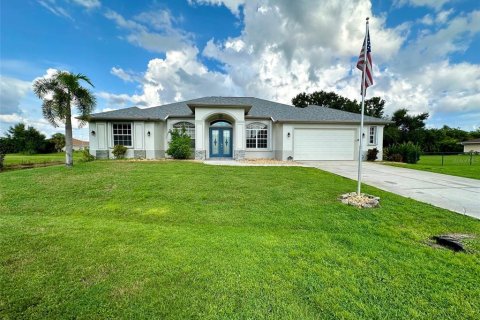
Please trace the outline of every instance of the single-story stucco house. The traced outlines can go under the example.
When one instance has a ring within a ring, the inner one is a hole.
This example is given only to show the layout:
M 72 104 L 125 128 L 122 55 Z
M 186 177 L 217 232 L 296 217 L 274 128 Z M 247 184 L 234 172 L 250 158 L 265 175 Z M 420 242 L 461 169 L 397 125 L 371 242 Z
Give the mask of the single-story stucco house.
M 480 152 L 480 138 L 476 139 L 475 139 L 462 142 L 461 143 L 464 147 L 464 152 Z
M 251 97 L 204 97 L 196 99 L 148 108 L 134 107 L 99 113 L 91 114 L 88 120 L 89 124 L 90 151 L 92 155 L 98 158 L 112 157 L 112 148 L 119 143 L 129 148 L 125 157 L 153 159 L 165 158 L 170 137 L 169 130 L 185 127 L 192 140 L 195 160 L 229 158 L 238 159 L 265 158 L 283 160 L 354 160 L 358 158 L 358 154 L 360 115 L 320 106 L 310 106 L 302 108 Z M 377 148 L 379 161 L 382 157 L 383 129 L 388 120 L 364 116 L 363 148 L 364 158 L 368 149 Z

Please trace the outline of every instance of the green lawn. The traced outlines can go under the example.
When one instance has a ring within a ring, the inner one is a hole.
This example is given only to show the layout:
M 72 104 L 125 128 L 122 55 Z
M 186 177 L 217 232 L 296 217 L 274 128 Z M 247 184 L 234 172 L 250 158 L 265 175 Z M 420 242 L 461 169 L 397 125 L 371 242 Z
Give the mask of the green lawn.
M 57 166 L 0 173 L 0 319 L 32 318 L 41 319 L 75 318 L 88 319 L 122 318 L 129 319 L 384 319 L 478 319 L 480 312 L 480 221 L 365 186 L 365 191 L 382 197 L 382 208 L 366 210 L 345 206 L 336 199 L 340 194 L 355 190 L 356 182 L 311 168 L 293 167 L 233 167 L 211 166 L 190 162 L 141 162 L 96 161 L 77 164 L 73 169 Z M 431 235 L 447 232 L 470 233 L 478 236 L 468 244 L 473 253 L 455 253 L 445 249 L 432 248 L 425 243 Z
M 472 163 L 470 166 L 470 155 L 450 155 L 444 156 L 443 165 L 442 164 L 442 155 L 422 155 L 418 163 L 416 164 L 411 164 L 391 162 L 383 162 L 383 164 L 394 166 L 439 173 L 475 179 L 480 179 L 480 155 L 473 155 L 472 159 Z
M 33 154 L 33 155 L 13 153 L 9 154 L 6 154 L 4 162 L 5 167 L 9 168 L 20 165 L 45 164 L 56 163 L 60 163 L 65 162 L 65 155 L 64 151 L 59 153 L 41 154 Z M 78 151 L 79 152 L 74 152 L 74 161 L 81 159 L 82 152 Z

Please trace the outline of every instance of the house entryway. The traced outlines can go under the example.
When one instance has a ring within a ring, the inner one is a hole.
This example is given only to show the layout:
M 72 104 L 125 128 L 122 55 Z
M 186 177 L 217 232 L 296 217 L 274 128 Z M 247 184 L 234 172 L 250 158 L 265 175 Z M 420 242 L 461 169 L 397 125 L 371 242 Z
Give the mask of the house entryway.
M 232 158 L 233 148 L 232 147 L 233 143 L 232 124 L 224 120 L 211 122 L 209 135 L 210 155 L 211 158 Z

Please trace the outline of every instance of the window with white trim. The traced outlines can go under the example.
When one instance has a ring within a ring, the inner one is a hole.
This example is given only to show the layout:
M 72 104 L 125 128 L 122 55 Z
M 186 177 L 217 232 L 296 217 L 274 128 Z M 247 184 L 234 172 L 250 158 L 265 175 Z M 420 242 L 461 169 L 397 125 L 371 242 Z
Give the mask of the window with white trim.
M 130 123 L 113 123 L 113 142 L 114 146 L 117 145 L 121 145 L 129 147 L 133 146 L 132 145 L 132 124 Z
M 375 126 L 370 126 L 369 129 L 369 144 L 372 145 L 376 145 L 377 143 L 377 127 Z
M 195 148 L 195 126 L 193 123 L 185 121 L 181 121 L 183 122 L 178 122 L 173 125 L 174 130 L 178 130 L 181 131 L 183 127 L 184 128 L 186 133 L 191 139 L 191 144 L 192 148 Z
M 266 124 L 256 122 L 247 125 L 246 130 L 246 147 L 250 149 L 266 149 L 268 146 L 268 128 Z

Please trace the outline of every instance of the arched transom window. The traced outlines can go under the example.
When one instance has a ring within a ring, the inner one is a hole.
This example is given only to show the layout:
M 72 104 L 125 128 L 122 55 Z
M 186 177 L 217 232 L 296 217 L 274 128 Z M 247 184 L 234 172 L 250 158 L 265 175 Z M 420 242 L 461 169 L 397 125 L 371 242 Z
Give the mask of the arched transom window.
M 256 122 L 247 125 L 246 134 L 246 147 L 250 149 L 263 149 L 267 148 L 268 144 L 268 128 L 266 124 Z
M 190 137 L 192 142 L 192 146 L 194 149 L 195 145 L 195 126 L 193 123 L 185 121 L 181 121 L 183 122 L 178 122 L 173 125 L 173 128 L 178 130 L 182 130 L 182 128 L 185 128 L 186 132 Z

